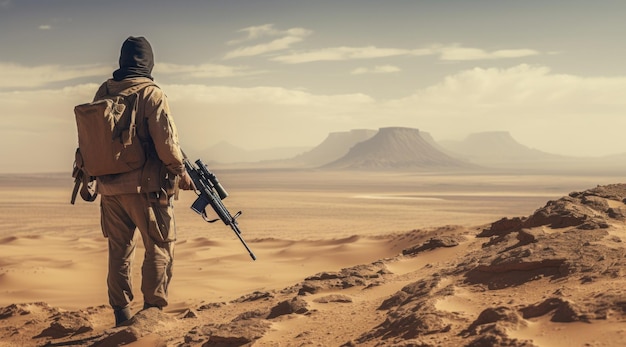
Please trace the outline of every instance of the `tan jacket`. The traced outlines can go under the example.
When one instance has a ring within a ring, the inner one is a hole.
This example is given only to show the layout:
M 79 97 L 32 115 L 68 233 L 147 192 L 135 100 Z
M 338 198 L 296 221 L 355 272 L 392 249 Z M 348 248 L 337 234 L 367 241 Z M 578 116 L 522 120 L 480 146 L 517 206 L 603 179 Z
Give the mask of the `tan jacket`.
M 165 190 L 172 194 L 176 189 L 178 182 L 178 176 L 182 175 L 185 170 L 182 153 L 179 143 L 177 130 L 171 115 L 166 96 L 158 86 L 152 84 L 138 92 L 137 126 L 138 136 L 141 142 L 146 144 L 147 163 L 141 168 L 125 173 L 97 177 L 97 185 L 98 193 L 105 195 L 115 195 L 133 193 L 155 192 Z M 100 100 L 109 95 L 115 95 L 130 87 L 147 82 L 152 82 L 147 78 L 131 78 L 120 81 L 110 79 L 102 84 L 94 97 L 94 101 Z

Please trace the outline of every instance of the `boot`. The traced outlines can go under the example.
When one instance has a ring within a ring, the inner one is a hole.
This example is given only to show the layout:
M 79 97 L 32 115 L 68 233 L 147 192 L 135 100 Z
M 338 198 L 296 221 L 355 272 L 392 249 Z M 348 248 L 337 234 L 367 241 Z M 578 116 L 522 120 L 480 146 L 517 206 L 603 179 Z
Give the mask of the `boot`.
M 115 322 L 115 326 L 118 327 L 131 318 L 131 312 L 129 307 L 124 307 L 126 308 L 115 308 L 114 310 Z

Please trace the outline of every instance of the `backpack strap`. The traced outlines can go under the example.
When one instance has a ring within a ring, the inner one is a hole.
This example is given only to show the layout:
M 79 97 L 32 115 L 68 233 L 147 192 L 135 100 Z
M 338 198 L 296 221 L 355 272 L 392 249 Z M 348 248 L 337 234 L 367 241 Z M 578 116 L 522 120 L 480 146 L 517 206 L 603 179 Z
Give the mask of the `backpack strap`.
M 151 81 L 147 82 L 139 83 L 123 90 L 115 95 L 130 99 L 128 103 L 132 108 L 130 111 L 130 119 L 128 125 L 128 138 L 122 138 L 122 142 L 126 145 L 130 145 L 132 138 L 135 138 L 137 134 L 137 124 L 136 119 L 137 107 L 137 103 L 138 93 L 144 89 L 150 86 L 157 86 L 154 82 Z M 121 133 L 123 129 L 115 127 L 112 137 L 115 138 L 121 137 Z M 107 93 L 108 95 L 108 88 Z
M 76 197 L 80 188 L 80 194 L 82 199 L 89 202 L 93 202 L 97 198 L 96 185 L 96 181 L 95 177 L 87 174 L 83 168 L 83 163 L 79 148 L 77 148 L 75 156 L 75 160 L 74 165 L 72 176 L 75 180 L 75 184 L 73 190 L 71 198 L 71 204 L 75 204 Z

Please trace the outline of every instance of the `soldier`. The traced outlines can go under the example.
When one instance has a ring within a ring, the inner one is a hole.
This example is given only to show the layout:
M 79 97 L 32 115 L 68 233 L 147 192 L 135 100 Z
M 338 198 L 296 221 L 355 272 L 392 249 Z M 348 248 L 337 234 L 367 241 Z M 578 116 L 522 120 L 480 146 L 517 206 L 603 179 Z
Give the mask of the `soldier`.
M 142 271 L 141 291 L 143 295 L 144 309 L 155 307 L 161 309 L 168 305 L 168 286 L 172 277 L 172 269 L 176 236 L 172 200 L 178 188 L 185 190 L 193 189 L 193 184 L 185 169 L 176 127 L 173 121 L 165 94 L 153 81 L 152 72 L 154 64 L 153 53 L 150 43 L 143 37 L 130 37 L 122 44 L 118 70 L 113 71 L 113 77 L 102 84 L 94 97 L 94 101 L 121 94 L 130 90 L 136 94 L 136 122 L 137 136 L 145 150 L 146 162 L 142 167 L 127 172 L 97 176 L 97 191 L 101 197 L 101 225 L 104 236 L 108 238 L 109 260 L 107 281 L 109 301 L 114 311 L 116 327 L 131 318 L 130 304 L 134 297 L 131 279 L 131 271 L 136 245 L 134 234 L 139 229 L 145 249 Z

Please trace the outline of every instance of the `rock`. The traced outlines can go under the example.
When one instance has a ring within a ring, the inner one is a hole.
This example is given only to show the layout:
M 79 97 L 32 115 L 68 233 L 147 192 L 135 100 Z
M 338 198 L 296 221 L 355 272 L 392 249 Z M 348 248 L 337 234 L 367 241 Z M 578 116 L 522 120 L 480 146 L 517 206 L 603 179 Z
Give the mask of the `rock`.
M 501 347 L 537 347 L 537 345 L 533 344 L 531 340 L 520 340 L 503 336 L 492 334 L 486 334 L 475 339 L 464 347 L 492 347 L 496 346 Z
M 298 314 L 302 314 L 308 312 L 308 305 L 306 301 L 300 297 L 295 297 L 291 300 L 286 300 L 279 303 L 271 309 L 267 319 L 272 319 L 280 316 L 294 313 Z
M 60 311 L 58 309 L 50 307 L 47 303 L 41 302 L 34 302 L 36 303 L 22 304 L 12 304 L 6 307 L 0 308 L 0 320 L 5 319 L 11 317 L 28 315 L 35 311 L 41 310 L 53 313 L 57 313 Z
M 158 330 L 165 326 L 167 326 L 176 322 L 175 318 L 165 313 L 161 310 L 155 307 L 139 311 L 130 319 L 121 325 L 128 326 L 132 326 L 140 331 L 144 333 L 157 331 Z
M 270 327 L 270 323 L 260 320 L 242 320 L 225 324 L 211 324 L 194 328 L 185 335 L 185 343 L 195 346 L 212 347 L 217 346 L 222 347 L 249 346 L 262 337 Z
M 194 310 L 188 309 L 183 312 L 183 313 L 179 315 L 181 319 L 198 318 L 198 315 Z
M 120 346 L 125 345 L 134 342 L 138 341 L 142 334 L 138 329 L 131 327 L 125 327 L 125 328 L 118 330 L 95 343 L 92 347 L 97 347 Z
M 441 280 L 437 277 L 429 277 L 431 278 L 422 279 L 407 285 L 393 295 L 389 298 L 383 301 L 383 303 L 379 306 L 378 310 L 387 309 L 396 306 L 401 306 L 409 302 L 425 298 L 437 287 Z
M 607 210 L 607 215 L 611 218 L 616 219 L 622 221 L 626 220 L 626 207 L 612 207 Z
M 528 319 L 537 317 L 545 315 L 554 310 L 564 303 L 563 299 L 557 298 L 549 298 L 538 304 L 527 306 L 521 309 L 520 310 L 524 319 Z
M 559 305 L 556 309 L 550 321 L 557 322 L 566 322 L 583 321 L 588 322 L 588 320 L 581 311 L 580 307 L 569 301 L 566 301 Z
M 272 293 L 268 292 L 264 292 L 256 291 L 255 292 L 243 296 L 233 301 L 234 302 L 238 302 L 238 303 L 255 301 L 265 299 L 270 299 L 274 297 Z
M 60 313 L 52 317 L 52 321 L 49 327 L 45 329 L 38 335 L 34 338 L 46 337 L 55 338 L 53 339 L 76 335 L 91 331 L 93 330 L 93 324 L 90 322 L 89 317 L 86 313 L 79 311 L 75 312 L 68 312 Z
M 490 228 L 484 230 L 476 236 L 479 237 L 489 237 L 497 235 L 502 235 L 514 231 L 521 229 L 523 225 L 523 222 L 527 219 L 519 217 L 515 217 L 510 219 L 505 217 L 491 224 Z
M 334 294 L 330 295 L 329 295 L 315 299 L 314 302 L 321 303 L 331 303 L 335 302 L 340 303 L 352 303 L 353 299 L 350 297 L 346 295 Z
M 223 306 L 228 304 L 224 302 L 216 302 L 214 303 L 210 303 L 204 304 L 198 307 L 197 309 L 200 311 L 218 308 Z
M 515 310 L 505 306 L 499 306 L 501 307 L 489 308 L 482 311 L 476 319 L 464 332 L 471 335 L 476 335 L 480 333 L 477 327 L 484 325 L 492 323 L 503 323 L 507 324 L 516 325 L 521 321 L 520 317 Z
M 450 330 L 451 326 L 443 318 L 444 315 L 436 311 L 427 310 L 421 311 L 414 311 L 410 309 L 401 309 L 390 313 L 388 317 L 383 323 L 378 326 L 371 332 L 366 334 L 356 341 L 360 343 L 364 343 L 373 339 L 378 338 L 388 339 L 394 337 L 403 340 L 415 338 L 419 336 L 445 332 Z
M 399 291 L 394 294 L 389 298 L 384 300 L 380 306 L 379 305 L 378 310 L 387 310 L 392 308 L 393 307 L 399 306 L 406 302 L 409 297 L 409 294 L 403 291 Z
M 582 197 L 581 202 L 586 205 L 598 211 L 599 211 L 603 212 L 608 210 L 609 206 L 607 199 L 601 197 L 590 195 L 586 195 Z
M 402 255 L 412 255 L 428 250 L 444 247 L 453 247 L 459 245 L 459 243 L 465 239 L 463 236 L 443 236 L 439 237 L 435 237 L 430 239 L 423 244 L 418 246 L 407 249 L 402 251 Z
M 304 282 L 300 284 L 300 288 L 297 295 L 304 295 L 317 293 L 321 291 L 335 289 L 344 289 L 357 286 L 370 287 L 383 280 L 385 275 L 390 273 L 382 261 L 366 265 L 359 265 L 349 268 L 345 268 L 338 272 L 323 272 L 306 278 Z
M 261 318 L 267 316 L 267 311 L 261 310 L 256 310 L 252 311 L 247 311 L 240 314 L 232 320 L 235 322 L 241 320 L 247 320 Z

